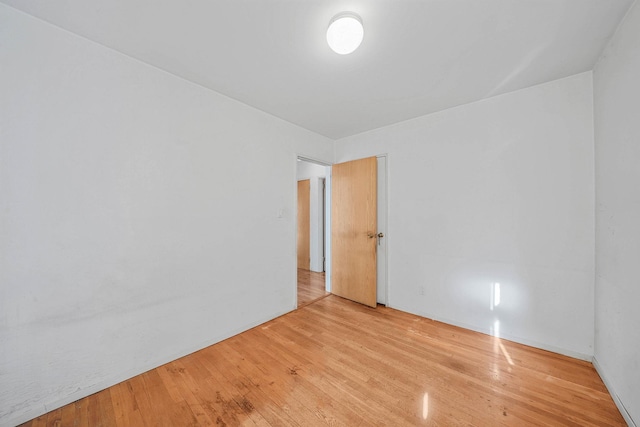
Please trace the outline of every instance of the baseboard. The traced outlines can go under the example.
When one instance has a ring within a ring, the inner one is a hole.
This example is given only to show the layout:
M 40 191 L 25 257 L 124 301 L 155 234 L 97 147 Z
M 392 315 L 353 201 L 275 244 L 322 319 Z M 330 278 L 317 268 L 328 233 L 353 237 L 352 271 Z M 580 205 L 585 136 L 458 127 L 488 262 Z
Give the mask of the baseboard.
M 163 365 L 200 350 L 260 325 L 290 312 L 289 310 L 279 312 L 238 328 L 235 328 L 224 334 L 215 337 L 202 343 L 163 358 L 160 358 L 134 370 L 126 371 L 118 375 L 100 382 L 94 385 L 84 388 L 80 388 L 75 392 L 69 395 L 59 398 L 53 398 L 46 401 L 36 402 L 27 410 L 18 414 L 12 414 L 3 420 L 0 420 L 0 427 L 13 427 L 38 417 L 46 413 L 91 395 Z
M 598 362 L 596 357 L 594 355 L 593 360 L 593 365 L 606 387 L 613 400 L 627 424 L 631 427 L 638 427 L 629 414 L 624 405 L 615 391 L 611 382 L 607 376 L 604 372 L 601 366 Z
M 577 359 L 592 362 L 593 355 L 583 353 L 530 340 L 509 334 L 501 333 L 499 338 L 540 349 L 563 355 Z M 399 310 L 444 323 L 488 335 L 493 335 L 490 329 L 467 324 L 449 319 L 430 315 L 426 313 L 418 313 L 410 312 L 401 308 L 389 307 Z

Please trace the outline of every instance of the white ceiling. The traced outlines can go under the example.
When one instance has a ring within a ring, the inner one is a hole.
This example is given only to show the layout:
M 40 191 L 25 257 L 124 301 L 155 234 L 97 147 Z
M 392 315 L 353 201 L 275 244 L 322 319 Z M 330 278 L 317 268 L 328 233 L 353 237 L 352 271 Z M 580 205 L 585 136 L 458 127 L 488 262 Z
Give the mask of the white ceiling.
M 92 40 L 306 128 L 334 139 L 592 69 L 609 38 L 634 0 L 306 0 L 0 0 L 7 4 Z M 326 44 L 325 34 L 330 18 L 345 9 L 361 15 L 365 28 L 365 38 L 359 49 L 351 55 L 343 56 L 333 53 Z

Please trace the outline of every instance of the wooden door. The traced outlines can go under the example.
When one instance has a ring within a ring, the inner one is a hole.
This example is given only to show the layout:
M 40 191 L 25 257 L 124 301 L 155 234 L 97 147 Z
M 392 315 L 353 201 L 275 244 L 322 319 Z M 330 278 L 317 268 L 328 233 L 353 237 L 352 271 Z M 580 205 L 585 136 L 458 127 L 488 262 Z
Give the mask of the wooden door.
M 377 161 L 375 157 L 358 160 L 334 165 L 332 169 L 332 228 L 331 232 L 332 252 L 332 293 L 372 307 L 376 307 L 376 271 L 377 217 Z
M 298 181 L 297 223 L 297 267 L 308 270 L 310 269 L 310 179 Z

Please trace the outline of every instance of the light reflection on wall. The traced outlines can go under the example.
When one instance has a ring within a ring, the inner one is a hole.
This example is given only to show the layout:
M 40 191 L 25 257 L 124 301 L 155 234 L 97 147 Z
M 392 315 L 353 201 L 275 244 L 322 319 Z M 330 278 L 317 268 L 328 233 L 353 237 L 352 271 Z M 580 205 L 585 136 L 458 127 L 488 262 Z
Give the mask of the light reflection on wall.
M 491 291 L 490 306 L 490 310 L 493 311 L 495 307 L 499 306 L 501 301 L 501 290 L 500 283 L 496 282 L 492 283 Z

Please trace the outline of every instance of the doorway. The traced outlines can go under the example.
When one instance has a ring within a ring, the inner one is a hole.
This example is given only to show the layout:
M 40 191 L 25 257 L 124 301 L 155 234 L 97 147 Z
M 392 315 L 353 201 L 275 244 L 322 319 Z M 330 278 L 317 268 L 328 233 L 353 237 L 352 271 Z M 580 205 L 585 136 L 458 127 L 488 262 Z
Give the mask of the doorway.
M 316 297 L 299 297 L 302 293 L 300 285 L 313 280 L 319 289 L 324 282 L 324 295 L 328 295 L 332 291 L 331 239 L 332 165 L 302 157 L 297 157 L 297 181 L 309 179 L 310 194 L 315 178 L 321 178 L 322 182 L 315 188 L 323 188 L 322 192 L 317 192 L 315 197 L 321 197 L 324 209 L 316 210 L 324 219 L 319 222 L 325 226 L 322 231 L 316 229 L 315 241 L 311 230 L 309 255 L 310 261 L 308 270 L 298 270 L 297 308 L 307 304 L 309 298 L 314 302 Z M 387 261 L 388 243 L 387 222 L 388 208 L 387 201 L 388 187 L 387 180 L 388 158 L 386 154 L 375 156 L 377 171 L 377 226 L 375 226 L 378 235 L 382 233 L 382 237 L 377 238 L 376 253 L 377 257 L 375 274 L 376 278 L 375 303 L 390 306 L 390 295 L 387 274 Z M 312 275 L 322 273 L 324 277 L 315 276 L 312 280 Z M 310 195 L 310 200 L 314 200 L 314 196 Z M 314 210 L 310 208 L 310 216 Z M 310 230 L 314 229 L 310 225 Z M 322 258 L 318 255 L 322 253 Z
M 326 261 L 327 244 L 326 239 L 326 218 L 327 178 L 330 174 L 330 166 L 302 158 L 298 158 L 296 171 L 297 189 L 297 308 L 301 307 L 324 297 L 329 294 L 327 286 Z

